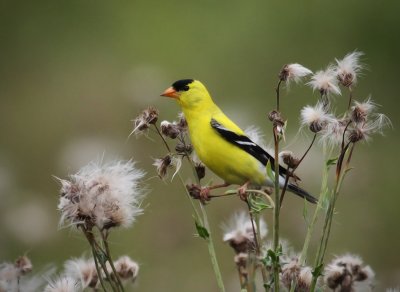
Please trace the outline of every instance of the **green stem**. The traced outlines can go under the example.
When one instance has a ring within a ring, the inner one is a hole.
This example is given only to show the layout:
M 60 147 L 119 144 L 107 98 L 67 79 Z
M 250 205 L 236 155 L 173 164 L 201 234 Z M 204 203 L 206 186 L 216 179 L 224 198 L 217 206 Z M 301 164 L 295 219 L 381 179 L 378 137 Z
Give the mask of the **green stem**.
M 274 179 L 275 179 L 274 184 L 275 201 L 274 216 L 273 239 L 273 248 L 276 255 L 278 254 L 279 242 L 279 226 L 280 204 L 280 199 L 279 176 L 279 139 L 274 128 L 274 136 L 275 148 Z M 279 292 L 279 256 L 278 260 L 274 262 L 273 268 L 274 278 L 274 292 Z
M 336 203 L 340 192 L 341 186 L 348 169 L 346 166 L 345 169 L 340 169 L 339 173 L 338 173 L 333 194 L 330 200 L 329 199 L 329 204 L 323 228 L 320 244 L 318 248 L 317 255 L 315 260 L 314 269 L 322 265 L 326 251 L 330 235 L 332 224 L 334 213 Z M 315 291 L 316 285 L 319 275 L 314 275 L 312 281 L 310 291 Z M 341 160 L 344 160 L 345 156 L 344 154 Z
M 80 226 L 91 247 L 95 262 L 95 264 L 97 260 L 100 264 L 107 279 L 113 291 L 118 292 L 118 286 L 116 289 L 114 286 L 110 276 L 106 267 L 103 260 L 99 258 L 99 256 L 98 249 L 103 255 L 104 253 L 102 250 L 98 248 L 98 245 L 96 241 L 92 232 L 92 231 L 87 230 L 84 226 Z M 102 283 L 102 275 L 99 270 L 98 272 L 98 276 L 104 290 L 107 291 L 104 287 L 104 283 Z
M 226 290 L 225 289 L 217 259 L 213 242 L 212 238 L 212 234 L 210 228 L 206 211 L 203 205 L 200 202 L 201 213 L 202 211 L 203 223 L 204 227 L 208 230 L 209 235 L 207 239 L 206 238 L 209 253 L 211 260 L 212 265 L 216 278 L 219 289 L 220 292 L 224 292 Z
M 100 235 L 101 233 L 102 241 L 103 243 L 105 248 L 105 252 L 107 256 L 107 259 L 112 269 L 115 278 L 117 283 L 115 284 L 120 287 L 121 291 L 124 291 L 124 288 L 121 281 L 119 276 L 115 268 L 111 255 L 107 239 L 107 237 L 99 228 Z
M 326 196 L 328 192 L 328 176 L 329 166 L 326 165 L 326 158 L 330 156 L 330 153 L 327 157 L 326 155 L 327 149 L 326 151 L 326 146 L 324 143 L 323 148 L 324 165 L 323 169 L 322 180 L 319 198 L 318 203 L 314 212 L 311 222 L 307 226 L 307 232 L 304 243 L 302 251 L 300 257 L 300 264 L 303 265 L 305 264 L 307 254 L 312 234 L 314 230 L 315 224 L 317 220 L 319 212 L 322 208 L 322 205 L 325 200 Z
M 93 246 L 91 246 L 92 252 L 93 257 L 97 273 L 98 277 L 99 280 L 102 287 L 104 291 L 107 291 L 105 287 L 105 284 L 103 278 L 101 274 L 100 267 L 99 269 L 97 257 L 94 249 Z
M 202 220 L 192 200 L 184 182 L 181 176 L 178 171 L 178 176 L 183 187 L 191 203 L 196 216 L 196 220 L 200 222 L 207 230 L 209 234 L 209 236 L 206 240 L 211 261 L 217 282 L 220 292 L 225 292 L 225 290 L 223 282 L 216 255 L 215 250 L 212 239 L 211 231 L 209 225 L 207 214 L 203 205 L 200 202 L 200 207 L 202 214 Z M 200 187 L 200 181 L 195 170 L 193 162 L 187 154 L 186 156 L 188 159 L 194 173 L 195 179 Z M 156 125 L 154 125 L 157 131 L 168 151 L 171 153 L 171 150 L 167 142 Z
M 282 79 L 280 79 L 276 87 L 275 92 L 276 90 L 277 106 L 277 110 L 279 113 L 280 103 L 280 86 L 282 82 Z
M 260 231 L 259 216 L 256 216 L 256 219 L 254 219 L 251 206 L 249 201 L 246 198 L 246 203 L 248 207 L 249 214 L 251 222 L 254 239 L 254 241 L 256 248 L 256 258 L 254 262 L 255 268 L 254 266 L 254 270 L 257 268 L 258 264 L 258 260 L 260 257 L 261 253 L 261 249 L 260 244 L 261 240 Z M 264 286 L 265 287 L 267 286 L 265 285 L 268 281 L 267 272 L 264 265 L 261 265 L 260 268 Z M 254 222 L 256 222 L 256 226 L 255 227 Z M 253 282 L 254 282 L 254 277 L 252 278 Z

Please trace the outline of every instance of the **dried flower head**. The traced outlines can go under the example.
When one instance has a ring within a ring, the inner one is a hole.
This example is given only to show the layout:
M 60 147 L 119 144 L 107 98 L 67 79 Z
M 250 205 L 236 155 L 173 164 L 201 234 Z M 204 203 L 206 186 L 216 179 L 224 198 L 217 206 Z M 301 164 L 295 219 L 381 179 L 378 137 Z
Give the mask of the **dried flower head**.
M 200 162 L 195 162 L 195 167 L 194 165 L 196 172 L 197 175 L 200 181 L 202 179 L 205 177 L 206 169 L 204 164 Z
M 57 279 L 49 282 L 47 286 L 45 287 L 44 292 L 76 292 L 81 290 L 78 288 L 78 284 L 76 280 L 70 277 L 66 276 Z
M 285 139 L 285 131 L 286 123 L 279 112 L 275 110 L 272 110 L 268 115 L 269 120 L 272 121 L 273 125 L 274 132 L 277 137 Z
M 172 179 L 173 179 L 180 169 L 182 165 L 182 161 L 181 157 L 176 157 L 169 154 L 168 154 L 163 158 L 159 159 L 155 159 L 153 165 L 156 167 L 158 176 L 162 179 L 163 179 L 167 176 L 167 172 L 169 168 L 175 167 L 175 171 L 173 175 L 172 174 Z
M 279 156 L 285 164 L 291 168 L 296 168 L 298 165 L 300 161 L 300 160 L 293 155 L 293 152 L 289 151 L 281 151 L 279 154 Z
M 361 52 L 355 51 L 348 54 L 341 60 L 336 59 L 337 66 L 336 67 L 336 71 L 337 77 L 339 81 L 343 86 L 348 87 L 356 83 L 357 81 L 357 75 L 359 74 L 363 67 L 360 63 L 359 59 L 364 54 Z
M 236 254 L 234 257 L 234 261 L 236 265 L 241 276 L 241 277 L 246 278 L 247 278 L 248 273 L 247 268 L 247 264 L 249 256 L 249 255 L 250 254 L 241 252 L 241 253 Z
M 153 166 L 155 166 L 157 171 L 158 176 L 162 179 L 166 177 L 168 168 L 171 167 L 172 167 L 172 156 L 168 154 L 163 158 L 159 158 L 154 160 Z
M 243 212 L 235 213 L 228 224 L 223 225 L 224 234 L 223 239 L 224 242 L 228 242 L 237 254 L 243 252 L 247 252 L 255 247 L 255 242 L 253 230 L 253 226 L 259 234 L 261 239 L 267 235 L 267 228 L 266 224 L 264 220 L 260 220 L 260 229 L 258 232 L 255 221 L 252 225 L 252 223 L 247 213 Z
M 367 100 L 363 102 L 359 102 L 355 101 L 354 106 L 351 108 L 350 117 L 353 122 L 357 124 L 366 122 L 369 115 L 375 110 L 377 106 L 371 99 L 372 98 L 368 98 Z
M 360 257 L 348 254 L 348 255 L 341 256 L 334 259 L 330 264 L 326 266 L 324 274 L 324 281 L 327 286 L 331 289 L 336 289 L 340 288 L 340 291 L 371 291 L 374 278 L 374 273 L 370 267 L 364 265 Z M 361 290 L 356 289 L 356 287 L 363 287 L 363 289 Z
M 193 150 L 193 146 L 191 144 L 187 144 L 182 142 L 178 142 L 176 145 L 175 149 L 178 154 L 183 155 L 189 155 L 191 154 Z
M 350 121 L 346 119 L 341 119 L 341 120 L 333 118 L 333 119 L 328 122 L 326 126 L 320 134 L 320 142 L 322 143 L 326 143 L 331 146 L 341 145 L 343 138 L 344 131 L 348 128 L 348 125 Z
M 187 121 L 185 117 L 183 112 L 180 112 L 178 115 L 178 122 L 177 124 L 182 132 L 186 131 L 188 126 Z
M 62 185 L 61 190 L 61 194 L 58 208 L 61 212 L 60 224 L 67 222 L 76 225 L 82 224 L 90 230 L 93 226 L 97 226 L 101 229 L 107 229 L 118 226 L 128 227 L 132 224 L 136 217 L 142 213 L 140 205 L 143 196 L 143 192 L 139 187 L 139 181 L 144 177 L 144 172 L 136 168 L 133 161 L 114 161 L 103 165 L 93 162 L 82 168 L 78 173 L 71 175 L 68 180 L 60 180 Z
M 335 67 L 334 69 L 331 65 L 325 71 L 321 71 L 323 70 L 317 72 L 311 77 L 311 81 L 307 83 L 314 91 L 316 90 L 320 92 L 321 95 L 328 96 L 332 94 L 340 95 L 341 93 L 338 83 Z
M 312 71 L 299 64 L 295 63 L 291 64 L 288 64 L 283 67 L 279 75 L 279 80 L 284 81 L 289 85 L 290 81 L 294 81 L 295 83 L 299 83 L 303 77 L 308 76 L 306 75 L 312 74 Z
M 138 275 L 139 269 L 139 265 L 128 256 L 122 256 L 116 261 L 114 263 L 115 268 L 117 273 L 122 280 L 128 280 L 135 281 Z
M 160 125 L 161 131 L 161 132 L 163 135 L 172 139 L 176 139 L 179 135 L 181 132 L 180 128 L 177 124 L 169 122 L 165 120 L 166 121 L 162 121 Z
M 158 109 L 155 108 L 151 106 L 144 110 L 143 110 L 141 114 L 136 117 L 133 121 L 133 129 L 130 135 L 134 133 L 136 134 L 140 134 L 145 132 L 149 128 L 151 124 L 155 124 L 157 122 L 159 113 Z
M 20 256 L 15 262 L 14 266 L 18 269 L 21 275 L 24 275 L 32 271 L 33 266 L 30 260 L 27 256 Z
M 379 134 L 383 135 L 383 129 L 387 127 L 391 127 L 391 121 L 386 115 L 382 114 L 375 114 L 366 121 L 366 122 L 361 124 L 357 124 L 349 133 L 349 141 L 354 143 L 363 140 L 369 141 L 371 135 L 375 134 Z
M 310 290 L 312 279 L 312 269 L 309 267 L 305 267 L 300 265 L 298 257 L 296 257 L 287 263 L 283 264 L 282 269 L 282 275 L 281 280 L 283 285 L 288 289 L 290 289 L 292 282 L 297 283 L 296 287 L 296 291 L 303 292 L 311 291 Z
M 301 122 L 302 126 L 308 126 L 311 131 L 315 133 L 317 133 L 324 129 L 334 118 L 332 115 L 327 113 L 325 108 L 324 105 L 320 102 L 318 102 L 314 107 L 310 106 L 305 106 L 301 111 Z
M 95 288 L 98 283 L 98 276 L 95 264 L 93 259 L 77 258 L 70 260 L 66 261 L 64 265 L 65 273 L 68 276 L 72 278 L 77 282 L 81 283 L 83 289 L 88 287 Z

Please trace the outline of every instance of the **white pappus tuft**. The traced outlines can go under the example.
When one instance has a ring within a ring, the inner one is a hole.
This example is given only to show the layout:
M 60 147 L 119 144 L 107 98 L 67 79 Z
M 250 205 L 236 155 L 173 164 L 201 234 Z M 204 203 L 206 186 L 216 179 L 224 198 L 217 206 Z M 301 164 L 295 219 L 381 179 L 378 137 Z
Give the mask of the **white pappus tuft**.
M 339 81 L 343 86 L 348 87 L 356 83 L 357 81 L 357 76 L 363 68 L 359 61 L 360 57 L 365 54 L 364 53 L 356 51 L 348 54 L 341 60 L 336 59 L 336 71 L 337 77 Z
M 246 252 L 254 246 L 255 242 L 252 223 L 248 214 L 244 212 L 234 213 L 229 223 L 222 226 L 224 232 L 223 241 L 228 242 L 231 246 L 237 253 Z M 260 231 L 257 230 L 256 222 L 253 221 L 254 227 L 257 233 L 258 232 L 261 239 L 267 235 L 267 227 L 265 221 L 261 219 L 260 222 Z
M 305 67 L 297 63 L 291 63 L 293 64 L 288 64 L 283 67 L 279 75 L 280 81 L 285 81 L 287 85 L 288 84 L 292 81 L 296 82 L 294 83 L 299 83 L 303 77 L 304 77 L 313 73 L 312 71 Z
M 361 258 L 353 255 L 348 254 L 343 256 L 337 257 L 328 265 L 326 267 L 324 273 L 324 282 L 329 288 L 334 290 L 338 289 L 341 291 L 372 291 L 374 279 L 375 275 L 373 271 L 369 266 L 365 266 Z
M 49 282 L 47 286 L 45 287 L 44 292 L 73 292 L 82 291 L 79 287 L 79 286 L 76 280 L 70 277 L 66 276 L 57 279 Z
M 332 122 L 335 119 L 333 115 L 327 113 L 325 107 L 325 105 L 320 102 L 318 102 L 314 107 L 310 106 L 306 106 L 302 108 L 301 113 L 301 125 L 304 126 L 308 126 L 312 132 L 316 133 L 319 132 L 326 127 L 328 123 Z
M 62 224 L 68 221 L 72 224 L 84 224 L 86 228 L 91 229 L 94 225 L 101 229 L 106 229 L 117 226 L 127 227 L 131 225 L 137 216 L 143 212 L 140 206 L 141 201 L 143 197 L 143 190 L 139 188 L 139 183 L 145 173 L 141 170 L 136 168 L 134 161 L 114 161 L 103 165 L 93 162 L 84 167 L 76 174 L 70 175 L 69 180 L 60 180 L 62 185 L 61 190 L 61 194 L 58 208 L 61 212 L 61 218 L 60 223 Z
M 316 90 L 320 92 L 321 95 L 330 96 L 328 95 L 333 94 L 340 95 L 341 93 L 338 83 L 337 74 L 335 68 L 331 66 L 330 66 L 324 71 L 318 71 L 311 77 L 311 81 L 307 83 L 314 91 Z
M 93 259 L 76 258 L 66 261 L 64 265 L 64 270 L 65 274 L 72 278 L 77 282 L 80 282 L 83 289 L 88 287 L 95 288 L 98 283 L 98 276 L 95 264 Z
M 139 265 L 128 256 L 123 256 L 114 262 L 114 265 L 117 273 L 123 281 L 124 280 L 128 280 L 135 281 L 138 275 L 139 271 Z

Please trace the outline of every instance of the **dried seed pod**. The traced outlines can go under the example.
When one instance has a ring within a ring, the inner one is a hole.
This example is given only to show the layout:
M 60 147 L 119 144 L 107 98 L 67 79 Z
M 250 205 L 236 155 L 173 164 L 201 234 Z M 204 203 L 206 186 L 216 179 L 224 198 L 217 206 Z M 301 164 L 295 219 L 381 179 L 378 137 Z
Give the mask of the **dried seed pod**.
M 195 168 L 197 175 L 200 181 L 202 179 L 205 177 L 206 168 L 205 170 L 205 165 L 202 163 L 200 162 L 195 164 Z
M 169 121 L 162 121 L 160 127 L 161 127 L 161 131 L 163 135 L 172 139 L 176 139 L 181 132 L 179 127 L 176 124 L 168 122 Z

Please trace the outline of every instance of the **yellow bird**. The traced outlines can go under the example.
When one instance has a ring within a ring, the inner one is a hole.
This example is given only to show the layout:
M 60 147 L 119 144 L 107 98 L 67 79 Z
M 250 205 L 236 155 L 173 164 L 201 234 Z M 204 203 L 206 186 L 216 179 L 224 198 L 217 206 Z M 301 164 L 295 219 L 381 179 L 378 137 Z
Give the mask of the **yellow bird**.
M 223 179 L 225 183 L 208 187 L 203 190 L 207 195 L 210 190 L 232 184 L 240 185 L 239 193 L 243 194 L 249 184 L 257 186 L 274 186 L 274 184 L 268 177 L 266 173 L 266 165 L 269 160 L 273 170 L 274 168 L 275 159 L 262 148 L 248 138 L 244 132 L 232 121 L 228 118 L 214 102 L 206 88 L 200 81 L 191 79 L 184 79 L 175 82 L 160 95 L 176 99 L 181 108 L 187 121 L 191 142 L 198 156 L 203 163 L 218 176 Z M 293 183 L 289 183 L 287 189 L 291 192 L 313 203 L 317 203 L 317 199 Z M 286 171 L 285 167 L 279 166 L 280 183 L 280 187 L 284 186 Z

